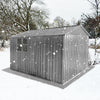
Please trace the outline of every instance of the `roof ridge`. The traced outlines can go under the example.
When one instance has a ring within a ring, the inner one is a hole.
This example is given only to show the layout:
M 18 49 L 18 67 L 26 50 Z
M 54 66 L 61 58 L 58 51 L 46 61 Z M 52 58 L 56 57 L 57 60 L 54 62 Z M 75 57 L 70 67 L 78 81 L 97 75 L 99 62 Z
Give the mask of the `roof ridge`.
M 44 29 L 32 30 L 24 32 L 14 36 L 12 37 L 17 37 L 30 36 L 41 36 L 54 35 L 61 35 L 71 33 L 79 29 L 77 28 L 79 28 L 83 31 L 88 35 L 88 33 L 86 33 L 85 29 L 83 29 L 85 28 L 80 25 L 73 25 L 71 26 L 67 26 L 52 28 Z M 64 28 L 65 28 L 65 29 L 64 30 Z

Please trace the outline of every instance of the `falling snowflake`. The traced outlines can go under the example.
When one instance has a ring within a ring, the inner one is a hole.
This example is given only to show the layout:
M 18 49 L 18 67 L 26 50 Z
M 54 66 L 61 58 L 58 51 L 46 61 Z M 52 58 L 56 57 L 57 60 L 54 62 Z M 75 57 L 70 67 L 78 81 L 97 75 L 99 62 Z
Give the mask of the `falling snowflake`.
M 25 61 L 27 59 L 25 58 L 22 60 Z
M 74 46 L 77 47 L 76 43 Z
M 64 30 L 66 30 L 66 27 L 64 27 Z
M 40 9 L 40 14 L 42 12 Z
M 82 37 L 81 39 L 83 40 L 85 38 Z
M 55 51 L 54 53 L 53 51 L 53 55 L 56 55 Z
M 86 70 L 85 70 L 82 72 L 86 73 Z
M 24 39 L 26 37 L 24 34 Z
M 87 38 L 85 41 L 88 42 Z
M 15 60 L 12 62 L 15 63 Z
M 29 36 L 29 41 L 31 39 Z
M 28 48 L 33 48 L 31 46 Z
M 58 50 L 56 50 L 56 53 L 58 53 Z
M 76 62 L 79 62 L 79 60 L 76 60 Z
M 48 55 L 51 53 L 49 52 L 47 53 L 45 54 Z
M 37 64 L 37 62 L 34 63 Z
M 42 42 L 39 42 L 40 45 Z
M 81 65 L 79 62 L 79 67 Z
M 84 61 L 83 65 L 87 64 L 85 63 Z
M 73 78 L 75 75 L 72 75 Z
M 61 49 L 64 51 L 64 48 Z
M 49 47 L 54 47 L 52 45 Z
M 22 47 L 22 44 L 20 44 L 20 47 Z

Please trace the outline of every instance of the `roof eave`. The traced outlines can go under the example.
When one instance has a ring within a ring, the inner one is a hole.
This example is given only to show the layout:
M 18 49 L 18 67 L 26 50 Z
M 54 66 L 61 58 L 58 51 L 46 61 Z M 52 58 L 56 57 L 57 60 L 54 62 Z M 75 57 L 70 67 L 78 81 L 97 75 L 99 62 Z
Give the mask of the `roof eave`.
M 84 32 L 85 32 L 88 37 L 90 37 L 90 35 L 83 26 L 84 25 L 80 25 L 80 26 Z

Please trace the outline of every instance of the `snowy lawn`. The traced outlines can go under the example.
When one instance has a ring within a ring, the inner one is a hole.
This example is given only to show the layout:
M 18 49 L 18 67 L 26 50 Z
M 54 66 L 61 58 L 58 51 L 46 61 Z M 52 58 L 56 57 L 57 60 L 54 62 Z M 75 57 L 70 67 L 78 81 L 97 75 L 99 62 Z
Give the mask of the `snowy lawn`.
M 94 46 L 95 42 L 95 39 L 89 39 L 89 45 L 93 44 Z M 96 39 L 97 45 L 100 45 L 100 38 L 98 38 Z
M 23 75 L 17 75 L 13 73 L 7 72 L 7 68 L 8 70 L 10 66 L 10 55 L 9 48 L 2 51 L 0 51 L 0 100 L 100 100 L 100 64 L 98 64 L 91 70 L 80 78 L 64 89 L 61 89 L 57 87 L 51 85 L 45 84 L 41 82 L 27 78 L 23 77 Z M 90 49 L 90 52 L 93 59 L 94 54 L 93 56 L 94 50 L 92 49 Z

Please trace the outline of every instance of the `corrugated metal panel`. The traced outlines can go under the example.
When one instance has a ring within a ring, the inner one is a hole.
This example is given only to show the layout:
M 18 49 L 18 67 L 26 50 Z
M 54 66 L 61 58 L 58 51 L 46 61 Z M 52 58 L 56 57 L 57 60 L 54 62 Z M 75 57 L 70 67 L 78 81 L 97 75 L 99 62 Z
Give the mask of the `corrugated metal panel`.
M 23 44 L 24 38 L 16 38 L 16 42 L 15 40 L 12 41 L 14 41 L 13 45 L 11 41 L 11 49 L 12 50 L 14 51 L 13 52 L 11 51 L 11 62 L 16 59 L 16 61 L 15 65 L 11 65 L 15 67 L 16 66 L 17 66 L 16 70 L 26 73 L 34 75 L 38 77 L 39 77 L 55 82 L 62 83 L 62 63 L 63 57 L 62 59 L 63 53 L 63 34 L 61 37 L 61 35 L 59 36 L 51 36 L 39 37 L 41 36 L 35 37 L 25 37 L 26 40 L 27 38 L 27 44 Z M 18 39 L 22 40 L 20 41 L 22 42 L 18 44 Z M 17 49 L 21 44 L 21 48 L 18 50 Z M 27 50 L 24 48 L 27 47 Z M 15 49 L 12 48 L 14 48 L 15 45 Z
M 11 51 L 10 56 L 10 64 L 11 68 L 17 70 L 16 66 L 17 62 L 15 61 L 17 61 L 16 56 L 16 39 L 15 41 L 12 37 L 10 44 L 10 53 Z
M 64 67 L 64 82 L 68 81 L 69 80 L 74 77 L 82 71 L 88 66 L 88 37 L 83 35 L 84 36 L 80 35 L 66 35 L 65 37 L 66 41 L 65 39 L 66 42 L 64 42 L 64 46 L 66 46 L 64 54 L 65 54 L 65 64 L 66 62 L 65 66 L 67 67 Z
M 61 46 L 62 44 L 61 39 L 63 42 L 62 38 L 64 36 L 57 36 L 53 37 L 51 36 L 49 37 L 41 37 L 43 38 L 36 37 L 35 39 L 37 40 L 33 43 L 36 43 L 36 47 L 33 48 L 35 48 L 34 55 L 34 61 L 35 59 L 34 66 L 36 67 L 35 71 L 36 69 L 36 76 L 44 78 L 48 80 L 50 80 L 56 82 L 60 82 L 60 84 L 62 80 L 61 79 L 62 76 L 61 75 L 62 59 L 62 46 Z M 34 38 L 32 39 L 34 40 Z

